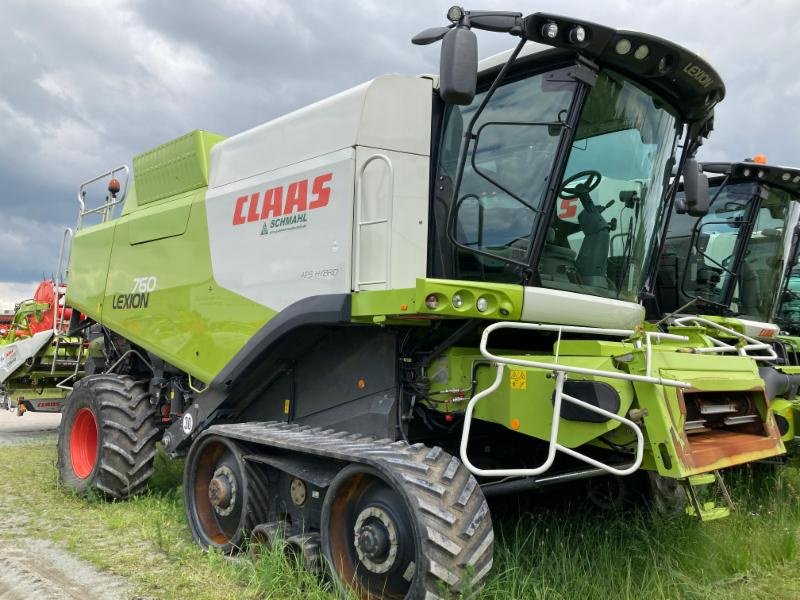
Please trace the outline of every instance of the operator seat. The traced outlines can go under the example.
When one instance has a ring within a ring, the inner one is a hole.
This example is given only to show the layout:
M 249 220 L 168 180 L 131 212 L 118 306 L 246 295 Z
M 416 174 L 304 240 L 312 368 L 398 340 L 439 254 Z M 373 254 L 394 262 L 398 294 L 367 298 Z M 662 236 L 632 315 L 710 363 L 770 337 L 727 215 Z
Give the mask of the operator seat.
M 555 217 L 548 230 L 540 262 L 540 274 L 550 279 L 576 283 L 574 275 L 577 271 L 576 264 L 576 252 L 569 246 L 568 236 L 580 230 L 578 225 Z

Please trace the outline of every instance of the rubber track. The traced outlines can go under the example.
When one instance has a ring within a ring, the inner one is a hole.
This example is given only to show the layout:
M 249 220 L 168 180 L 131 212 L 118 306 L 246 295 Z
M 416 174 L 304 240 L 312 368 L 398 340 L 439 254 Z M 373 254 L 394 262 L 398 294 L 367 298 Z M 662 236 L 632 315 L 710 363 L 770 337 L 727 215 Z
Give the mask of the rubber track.
M 204 434 L 215 434 L 255 444 L 370 466 L 380 472 L 399 489 L 406 490 L 413 519 L 420 524 L 424 559 L 424 574 L 421 580 L 417 572 L 412 598 L 439 599 L 442 584 L 455 591 L 475 592 L 481 588 L 492 566 L 493 532 L 488 506 L 476 480 L 458 459 L 440 448 L 389 440 L 319 428 L 274 422 L 251 422 L 247 423 L 211 426 Z

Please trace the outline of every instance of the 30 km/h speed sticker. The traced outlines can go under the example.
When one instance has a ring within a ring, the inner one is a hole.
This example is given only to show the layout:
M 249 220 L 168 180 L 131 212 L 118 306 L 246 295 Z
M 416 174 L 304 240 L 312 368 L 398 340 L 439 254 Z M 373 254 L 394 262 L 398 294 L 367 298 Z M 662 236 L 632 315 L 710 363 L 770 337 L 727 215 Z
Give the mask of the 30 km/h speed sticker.
M 512 390 L 527 390 L 527 371 L 521 370 L 515 370 L 513 368 L 510 372 L 510 382 Z

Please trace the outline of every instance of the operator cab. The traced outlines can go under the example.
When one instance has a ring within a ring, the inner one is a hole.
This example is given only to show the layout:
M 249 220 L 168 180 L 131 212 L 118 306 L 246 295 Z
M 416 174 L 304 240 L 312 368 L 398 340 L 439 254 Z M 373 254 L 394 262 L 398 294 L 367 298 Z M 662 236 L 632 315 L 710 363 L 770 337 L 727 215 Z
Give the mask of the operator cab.
M 748 160 L 738 163 L 704 163 L 702 169 L 710 175 L 711 202 L 709 212 L 703 216 L 693 216 L 682 209 L 681 190 L 676 201 L 676 210 L 670 221 L 657 278 L 657 299 L 661 315 L 679 311 L 689 303 L 700 302 L 704 313 L 722 316 L 735 314 L 764 324 L 774 321 L 778 293 L 791 265 L 792 247 L 796 245 L 797 224 L 800 217 L 800 170 L 774 166 Z
M 627 320 L 641 318 L 640 295 L 647 284 L 674 191 L 670 175 L 675 165 L 685 162 L 676 154 L 679 144 L 689 157 L 707 132 L 715 104 L 724 96 L 724 85 L 709 65 L 679 46 L 658 38 L 537 13 L 525 19 L 522 37 L 535 42 L 520 46 L 513 53 L 488 59 L 480 64 L 477 93 L 468 105 L 443 105 L 442 125 L 434 151 L 436 170 L 432 216 L 433 240 L 428 273 L 437 278 L 522 284 L 526 289 L 526 305 L 545 304 L 528 293 L 544 288 L 558 292 L 555 297 L 585 298 L 588 311 L 593 309 L 589 296 L 632 304 Z M 552 313 L 523 311 L 523 320 L 552 320 Z M 584 30 L 583 43 L 570 43 L 578 26 Z M 705 75 L 702 82 L 688 74 L 694 67 Z
M 800 336 L 800 267 L 797 263 L 798 258 L 797 253 L 797 244 L 795 244 L 795 249 L 789 264 L 794 266 L 788 272 L 781 290 L 779 301 L 779 305 L 776 314 L 775 320 L 782 330 L 793 336 Z

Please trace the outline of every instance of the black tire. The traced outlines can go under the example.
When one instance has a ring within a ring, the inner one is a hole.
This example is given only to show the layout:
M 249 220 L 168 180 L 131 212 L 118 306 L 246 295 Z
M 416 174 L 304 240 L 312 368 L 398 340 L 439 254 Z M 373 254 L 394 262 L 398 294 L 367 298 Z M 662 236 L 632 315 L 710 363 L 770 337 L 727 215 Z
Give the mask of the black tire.
M 668 517 L 684 516 L 687 504 L 687 493 L 681 481 L 674 478 L 662 476 L 655 472 L 649 470 L 646 491 L 646 503 L 655 514 Z
M 586 481 L 586 497 L 590 506 L 598 511 L 608 513 L 619 512 L 628 505 L 631 499 L 633 483 L 622 477 L 611 475 L 594 477 Z
M 145 385 L 127 376 L 104 374 L 84 378 L 76 383 L 66 401 L 59 430 L 57 466 L 61 483 L 68 489 L 86 495 L 94 490 L 109 498 L 123 499 L 144 491 L 153 472 L 153 463 L 156 452 L 156 439 L 159 432 L 155 409 L 150 402 L 150 396 Z
M 206 435 L 198 438 L 189 450 L 184 469 L 184 504 L 187 518 L 193 537 L 203 549 L 214 549 L 226 554 L 233 554 L 244 550 L 251 533 L 257 525 L 265 523 L 269 506 L 267 478 L 258 466 L 244 460 L 242 450 L 236 442 L 222 436 Z M 230 501 L 223 506 L 213 504 L 209 492 L 213 479 L 228 480 Z
M 329 487 L 323 503 L 321 526 L 322 550 L 337 585 L 353 592 L 356 597 L 372 599 L 385 598 L 432 599 L 441 597 L 443 587 L 456 592 L 475 593 L 481 588 L 491 567 L 494 537 L 488 506 L 476 481 L 459 460 L 436 447 L 431 449 L 416 444 L 394 459 L 385 461 L 379 469 L 353 463 L 339 473 Z M 368 525 L 380 529 L 382 522 L 385 529 L 375 536 L 361 537 Z M 371 543 L 371 539 L 383 540 L 370 550 L 363 540 Z M 361 548 L 356 547 L 357 535 Z

